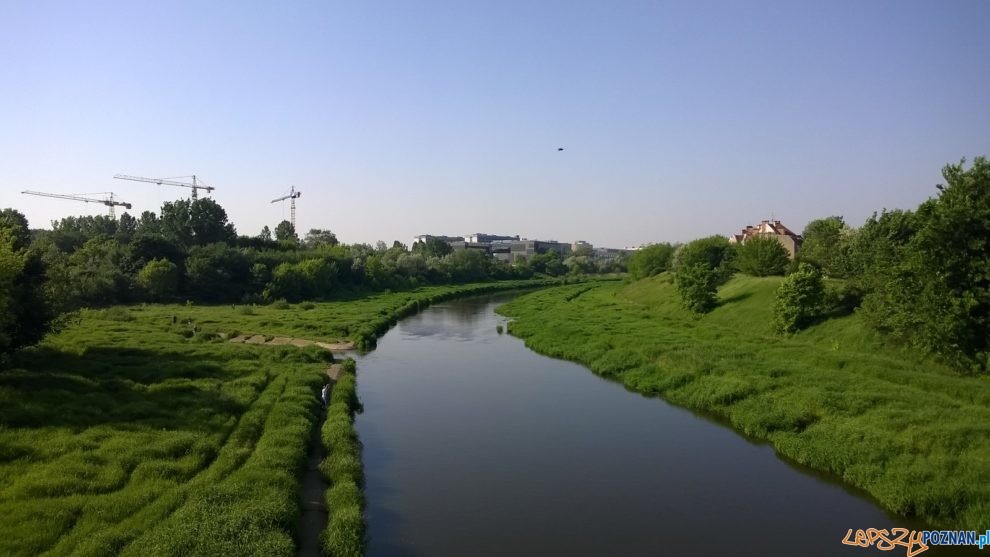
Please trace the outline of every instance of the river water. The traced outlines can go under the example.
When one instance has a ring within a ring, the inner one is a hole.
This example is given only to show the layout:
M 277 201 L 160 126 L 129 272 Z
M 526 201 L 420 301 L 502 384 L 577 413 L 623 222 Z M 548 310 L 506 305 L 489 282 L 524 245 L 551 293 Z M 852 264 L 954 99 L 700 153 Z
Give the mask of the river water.
M 767 444 L 753 443 L 724 426 L 657 399 L 636 395 L 576 364 L 544 357 L 526 348 L 521 340 L 495 330 L 506 321 L 493 310 L 511 294 L 444 302 L 398 323 L 358 365 L 359 395 L 365 410 L 355 421 L 364 449 L 370 556 L 665 555 L 906 555 L 904 547 L 884 552 L 841 544 L 847 530 L 911 526 L 882 512 L 872 501 L 820 476 L 782 461 Z M 933 548 L 924 555 L 943 554 Z

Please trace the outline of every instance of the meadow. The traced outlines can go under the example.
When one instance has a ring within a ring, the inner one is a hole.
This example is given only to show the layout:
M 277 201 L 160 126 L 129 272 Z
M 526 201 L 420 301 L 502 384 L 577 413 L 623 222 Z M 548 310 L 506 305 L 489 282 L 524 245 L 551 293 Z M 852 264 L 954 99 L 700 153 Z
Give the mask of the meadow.
M 644 395 L 661 397 L 673 403 L 710 415 L 752 438 L 768 441 L 784 457 L 836 476 L 873 496 L 881 505 L 898 514 L 919 517 L 935 526 L 983 530 L 990 521 L 990 382 L 986 377 L 963 376 L 920 353 L 893 344 L 867 327 L 856 313 L 832 316 L 793 336 L 779 336 L 770 331 L 770 307 L 780 278 L 735 277 L 720 289 L 719 307 L 700 318 L 683 309 L 670 276 L 663 274 L 629 284 L 611 283 L 562 286 L 526 294 L 500 307 L 499 312 L 512 318 L 508 332 L 524 339 L 527 346 L 548 356 L 575 361 Z
M 320 341 L 351 340 L 366 348 L 396 320 L 440 299 L 501 289 L 540 286 L 543 281 L 507 281 L 496 283 L 427 288 L 330 302 L 255 306 L 146 305 L 80 311 L 61 332 L 48 336 L 40 345 L 18 351 L 0 374 L 0 554 L 7 555 L 250 555 L 290 555 L 295 553 L 300 479 L 312 433 L 320 414 L 317 395 L 332 355 L 317 347 L 234 344 L 225 340 L 237 331 L 294 336 Z M 347 447 L 330 448 L 326 472 L 333 485 L 328 496 L 332 523 L 338 538 L 363 549 L 360 447 L 350 425 L 354 406 L 341 407 L 354 385 L 353 367 L 335 389 L 324 441 L 343 432 Z

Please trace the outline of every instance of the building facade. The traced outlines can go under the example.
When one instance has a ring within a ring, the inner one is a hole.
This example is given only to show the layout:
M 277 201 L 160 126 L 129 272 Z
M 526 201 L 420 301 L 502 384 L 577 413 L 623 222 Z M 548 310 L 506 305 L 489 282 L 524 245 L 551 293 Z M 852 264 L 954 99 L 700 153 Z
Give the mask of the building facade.
M 748 226 L 742 230 L 740 234 L 731 235 L 729 238 L 730 243 L 737 244 L 744 244 L 750 239 L 755 237 L 764 236 L 772 237 L 776 240 L 787 250 L 790 259 L 794 259 L 799 252 L 803 239 L 801 236 L 796 234 L 784 225 L 778 220 L 763 220 L 759 225 L 753 226 Z

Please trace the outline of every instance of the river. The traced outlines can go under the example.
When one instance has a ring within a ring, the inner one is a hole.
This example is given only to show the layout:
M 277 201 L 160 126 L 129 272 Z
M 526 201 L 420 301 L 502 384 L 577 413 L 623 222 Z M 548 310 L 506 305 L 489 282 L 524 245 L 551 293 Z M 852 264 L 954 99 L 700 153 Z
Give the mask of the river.
M 642 397 L 596 376 L 580 365 L 544 357 L 526 348 L 521 340 L 495 330 L 506 321 L 493 310 L 512 294 L 443 302 L 398 323 L 358 365 L 359 395 L 365 411 L 355 421 L 364 449 L 370 556 L 661 555 L 906 555 L 904 547 L 884 552 L 841 544 L 848 530 L 910 526 L 886 514 L 867 498 L 807 470 L 779 459 L 769 445 L 751 442 L 729 428 L 655 398 Z M 932 548 L 925 555 L 944 554 Z

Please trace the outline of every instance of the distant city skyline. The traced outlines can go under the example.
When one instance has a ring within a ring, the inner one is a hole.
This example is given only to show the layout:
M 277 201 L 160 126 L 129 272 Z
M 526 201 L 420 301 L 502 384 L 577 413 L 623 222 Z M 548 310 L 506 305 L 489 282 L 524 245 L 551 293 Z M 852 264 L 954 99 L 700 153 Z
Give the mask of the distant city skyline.
M 772 216 L 799 233 L 810 219 L 839 214 L 855 227 L 881 208 L 913 208 L 935 193 L 943 165 L 990 154 L 990 74 L 982 69 L 990 49 L 990 35 L 983 29 L 990 3 L 978 0 L 799 3 L 763 2 L 559 2 L 266 3 L 8 2 L 0 10 L 0 55 L 5 61 L 0 92 L 1 206 L 20 209 L 37 229 L 62 216 L 106 213 L 103 206 L 21 195 L 22 189 L 68 194 L 113 191 L 139 215 L 189 191 L 112 179 L 114 174 L 167 177 L 195 174 L 208 184 L 240 234 L 253 235 L 290 217 L 288 203 L 269 202 L 298 188 L 297 229 L 330 228 L 344 243 L 411 242 L 413 235 L 488 233 L 616 247 L 730 234 Z

